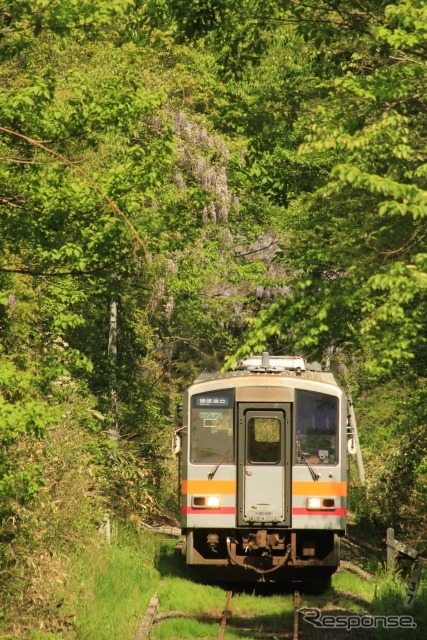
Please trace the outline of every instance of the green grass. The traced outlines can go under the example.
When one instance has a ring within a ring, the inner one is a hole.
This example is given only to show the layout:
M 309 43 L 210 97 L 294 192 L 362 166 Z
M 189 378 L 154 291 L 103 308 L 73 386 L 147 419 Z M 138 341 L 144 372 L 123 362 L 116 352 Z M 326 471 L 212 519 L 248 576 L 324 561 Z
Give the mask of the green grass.
M 159 550 L 159 544 L 157 538 L 145 533 L 143 536 L 124 530 L 118 532 L 110 545 L 105 544 L 97 548 L 89 550 L 80 556 L 77 562 L 74 588 L 76 593 L 75 605 L 76 609 L 75 634 L 77 640 L 132 640 L 140 618 L 144 613 L 159 580 L 159 573 L 155 568 L 156 560 Z
M 333 589 L 338 590 L 350 591 L 371 602 L 375 593 L 375 580 L 369 581 L 362 578 L 360 576 L 347 571 L 343 571 L 333 575 L 332 580 L 332 585 Z
M 150 637 L 157 640 L 216 640 L 218 636 L 219 626 L 219 622 L 205 623 L 189 619 L 176 619 L 164 621 L 161 625 L 156 625 L 153 629 Z M 253 633 L 247 634 L 243 631 L 236 630 L 231 627 L 227 627 L 226 636 L 227 640 L 253 640 Z
M 197 620 L 189 619 L 176 618 L 167 620 L 160 624 L 156 625 L 152 628 L 151 637 L 157 640 L 178 640 L 211 639 L 217 638 L 218 634 L 218 625 L 198 622 Z
M 408 580 L 403 578 L 398 572 L 388 572 L 384 570 L 379 570 L 376 580 L 376 586 L 375 593 L 372 604 L 373 612 L 378 615 L 412 616 L 417 625 L 417 629 L 405 630 L 378 630 L 378 638 L 391 639 L 395 638 L 400 640 L 403 637 L 407 637 L 411 640 L 421 640 L 426 637 L 427 619 L 427 580 L 424 567 L 424 576 L 420 583 L 418 591 L 412 609 L 405 609 L 403 605 Z
M 194 583 L 191 579 L 168 577 L 167 581 L 160 585 L 158 591 L 161 610 L 166 611 L 178 610 L 196 614 L 200 614 L 218 607 L 218 602 L 225 598 L 222 589 L 218 587 Z
M 30 640 L 58 640 L 58 634 L 44 631 L 32 631 L 29 636 Z M 6 636 L 4 639 L 3 636 L 0 636 L 0 640 L 12 640 L 12 638 L 16 638 L 16 636 Z

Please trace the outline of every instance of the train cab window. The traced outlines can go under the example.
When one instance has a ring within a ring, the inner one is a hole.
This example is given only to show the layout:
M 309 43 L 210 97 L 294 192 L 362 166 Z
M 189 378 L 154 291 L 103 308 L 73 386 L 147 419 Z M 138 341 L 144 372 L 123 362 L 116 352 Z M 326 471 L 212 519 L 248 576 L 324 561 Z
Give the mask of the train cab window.
M 280 442 L 281 425 L 278 418 L 258 417 L 251 417 L 248 422 L 248 459 L 250 463 L 279 463 L 281 451 Z
M 336 464 L 338 460 L 338 398 L 327 394 L 298 390 L 296 394 L 296 444 L 295 449 L 296 463 L 329 464 Z
M 223 464 L 232 463 L 234 458 L 234 430 L 233 426 L 234 404 L 234 390 L 220 390 L 216 392 L 193 395 L 191 401 L 190 448 L 190 462 L 204 464 L 220 463 Z

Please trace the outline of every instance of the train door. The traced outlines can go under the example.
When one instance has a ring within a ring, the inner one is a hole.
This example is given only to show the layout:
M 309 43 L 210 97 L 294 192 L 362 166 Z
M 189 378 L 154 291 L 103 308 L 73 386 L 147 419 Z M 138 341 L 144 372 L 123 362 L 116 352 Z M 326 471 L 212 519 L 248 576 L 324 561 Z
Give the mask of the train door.
M 291 413 L 290 404 L 248 403 L 239 403 L 238 418 L 238 526 L 251 525 L 290 526 L 291 479 Z

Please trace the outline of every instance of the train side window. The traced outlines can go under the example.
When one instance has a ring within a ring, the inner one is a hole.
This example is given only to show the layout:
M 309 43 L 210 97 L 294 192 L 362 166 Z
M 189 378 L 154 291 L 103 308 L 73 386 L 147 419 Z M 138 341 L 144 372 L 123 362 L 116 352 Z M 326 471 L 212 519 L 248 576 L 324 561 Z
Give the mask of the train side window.
M 280 439 L 281 427 L 279 419 L 275 418 L 259 417 L 251 417 L 248 422 L 248 459 L 250 463 L 278 463 L 280 460 Z
M 336 464 L 338 460 L 338 398 L 332 395 L 300 390 L 296 390 L 296 444 L 295 449 L 296 463 L 304 463 L 304 459 L 313 464 Z
M 218 390 L 220 391 L 194 395 L 191 400 L 190 449 L 190 462 L 197 464 L 213 464 L 221 460 L 221 464 L 233 463 L 234 457 L 234 427 L 233 423 L 234 407 L 234 390 Z

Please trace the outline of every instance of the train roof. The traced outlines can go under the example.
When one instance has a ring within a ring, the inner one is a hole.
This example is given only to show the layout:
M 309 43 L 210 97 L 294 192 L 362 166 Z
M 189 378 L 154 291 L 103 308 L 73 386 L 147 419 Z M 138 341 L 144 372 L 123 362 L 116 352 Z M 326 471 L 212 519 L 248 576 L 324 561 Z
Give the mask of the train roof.
M 261 355 L 251 356 L 239 362 L 233 370 L 224 373 L 219 371 L 206 370 L 197 377 L 193 384 L 213 380 L 218 380 L 230 378 L 238 378 L 244 376 L 262 377 L 267 374 L 282 377 L 296 377 L 308 380 L 314 380 L 337 385 L 335 378 L 331 372 L 322 370 L 321 366 L 318 362 L 308 363 L 302 358 L 297 356 L 270 356 L 267 351 Z

